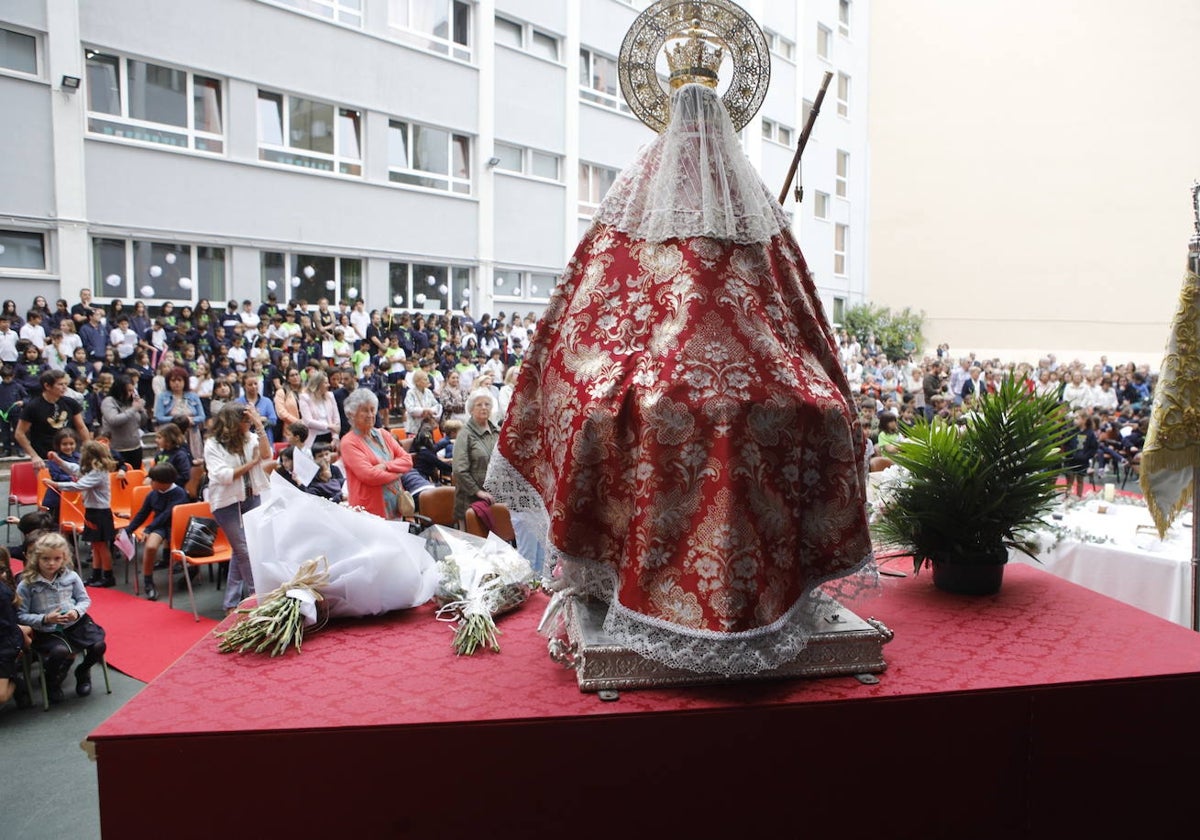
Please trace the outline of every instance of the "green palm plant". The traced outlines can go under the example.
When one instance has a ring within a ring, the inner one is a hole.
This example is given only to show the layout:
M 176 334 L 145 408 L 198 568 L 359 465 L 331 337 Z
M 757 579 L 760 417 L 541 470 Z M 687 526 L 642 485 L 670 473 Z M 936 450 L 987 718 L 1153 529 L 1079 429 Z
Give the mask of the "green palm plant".
M 871 527 L 877 547 L 896 555 L 912 555 L 915 573 L 927 559 L 934 563 L 936 584 L 938 564 L 1004 566 L 1010 548 L 1029 553 L 1022 543 L 1022 536 L 1037 527 L 1056 501 L 1056 481 L 1063 473 L 1063 444 L 1074 431 L 1064 415 L 1056 395 L 1030 393 L 1024 384 L 1008 378 L 995 393 L 981 397 L 964 427 L 941 422 L 919 423 L 908 429 L 898 451 L 888 456 L 908 474 L 885 491 Z

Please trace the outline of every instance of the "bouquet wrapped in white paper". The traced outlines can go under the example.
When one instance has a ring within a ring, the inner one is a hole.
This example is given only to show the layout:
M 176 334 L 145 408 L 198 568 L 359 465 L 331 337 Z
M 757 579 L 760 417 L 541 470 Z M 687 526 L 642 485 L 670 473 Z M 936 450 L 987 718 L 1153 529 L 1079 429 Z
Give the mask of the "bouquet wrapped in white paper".
M 385 520 L 372 514 L 341 506 L 300 490 L 278 476 L 272 476 L 270 497 L 262 506 L 244 515 L 244 528 L 257 593 L 272 593 L 282 588 L 282 597 L 298 600 L 294 608 L 307 628 L 318 622 L 317 604 L 320 600 L 324 617 L 355 617 L 375 615 L 425 604 L 433 596 L 438 579 L 433 556 L 426 549 L 426 539 L 410 534 L 406 523 Z M 302 596 L 306 587 L 296 582 L 316 571 L 326 574 L 317 585 L 306 588 L 319 597 Z M 253 610 L 244 610 L 254 618 L 260 617 L 265 609 L 280 610 L 264 604 L 257 616 Z M 304 566 L 320 557 L 319 569 Z M 263 628 L 264 632 L 277 633 L 277 629 Z
M 456 530 L 436 526 L 424 532 L 430 551 L 437 557 L 438 581 L 435 600 L 439 606 L 438 619 L 455 624 L 454 649 L 457 654 L 472 655 L 478 648 L 487 647 L 496 652 L 500 650 L 495 617 L 518 607 L 526 601 L 535 586 L 536 574 L 529 562 L 509 543 L 492 533 L 485 539 Z

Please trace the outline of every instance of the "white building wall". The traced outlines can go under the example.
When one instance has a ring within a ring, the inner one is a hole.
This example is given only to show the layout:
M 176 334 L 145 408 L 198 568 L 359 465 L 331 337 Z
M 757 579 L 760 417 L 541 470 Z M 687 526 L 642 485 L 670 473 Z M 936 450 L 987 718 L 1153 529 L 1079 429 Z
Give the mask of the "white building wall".
M 580 47 L 614 58 L 644 0 L 481 0 L 471 3 L 470 60 L 458 60 L 409 42 L 389 25 L 388 0 L 362 0 L 361 25 L 338 24 L 291 8 L 285 0 L 207 0 L 202 4 L 136 0 L 10 0 L 0 6 L 0 26 L 36 36 L 40 66 L 34 75 L 0 70 L 0 113 L 21 131 L 0 131 L 0 230 L 46 231 L 47 266 L 43 271 L 0 267 L 3 295 L 25 304 L 36 294 L 74 299 L 85 284 L 103 301 L 109 293 L 93 264 L 93 236 L 225 248 L 226 298 L 260 298 L 263 292 L 262 253 L 279 251 L 362 259 L 363 292 L 374 307 L 389 302 L 392 263 L 447 265 L 470 269 L 472 311 L 542 309 L 548 290 L 543 277 L 560 272 L 589 220 L 578 213 L 580 162 L 621 170 L 654 135 L 630 114 L 580 99 Z M 835 295 L 855 303 L 865 293 L 866 67 L 866 0 L 854 0 L 855 38 L 837 41 L 832 66 L 812 56 L 818 19 L 836 30 L 838 0 L 781 3 L 747 0 L 746 7 L 764 26 L 794 45 L 791 58 L 773 54 L 773 83 L 763 110 L 743 132 L 748 154 L 774 192 L 781 183 L 803 124 L 803 100 L 813 98 L 825 66 L 846 68 L 856 79 L 850 119 L 837 118 L 832 87 L 801 169 L 806 201 L 786 204 L 828 310 Z M 86 49 L 220 79 L 224 152 L 216 155 L 89 133 Z M 259 88 L 361 112 L 361 178 L 262 162 L 259 147 Z M 389 121 L 426 125 L 471 137 L 470 195 L 389 182 Z M 832 274 L 832 222 L 811 219 L 814 190 L 833 194 L 834 149 L 850 147 L 853 165 L 849 196 L 830 210 L 854 228 L 847 278 Z M 558 182 L 489 167 L 497 141 L 561 157 Z M 558 60 L 493 39 L 493 13 L 559 40 Z M 494 269 L 539 275 L 537 296 L 514 298 L 491 284 Z M 792 129 L 791 146 L 762 137 L 761 117 Z M 59 89 L 63 72 L 85 79 L 76 94 Z

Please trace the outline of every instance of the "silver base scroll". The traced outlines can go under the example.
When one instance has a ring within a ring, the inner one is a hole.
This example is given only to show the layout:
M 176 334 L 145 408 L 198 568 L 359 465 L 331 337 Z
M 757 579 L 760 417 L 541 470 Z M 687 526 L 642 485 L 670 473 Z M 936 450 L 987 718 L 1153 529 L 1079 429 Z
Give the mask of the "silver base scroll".
M 553 638 L 549 641 L 550 656 L 565 666 L 575 670 L 580 690 L 584 692 L 722 684 L 749 680 L 875 674 L 886 670 L 882 647 L 894 637 L 893 632 L 876 619 L 863 619 L 843 607 L 824 620 L 827 626 L 819 630 L 795 659 L 780 667 L 752 674 L 731 677 L 720 674 L 695 672 L 670 667 L 644 657 L 615 643 L 603 630 L 608 605 L 600 600 L 570 596 L 564 608 L 567 639 Z

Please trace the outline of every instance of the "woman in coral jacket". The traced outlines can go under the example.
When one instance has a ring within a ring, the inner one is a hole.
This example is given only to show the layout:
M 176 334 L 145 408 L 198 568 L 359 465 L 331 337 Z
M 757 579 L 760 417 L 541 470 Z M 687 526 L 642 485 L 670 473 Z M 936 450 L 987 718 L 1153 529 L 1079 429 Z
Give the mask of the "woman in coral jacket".
M 346 398 L 344 408 L 352 427 L 340 442 L 341 462 L 345 473 L 349 504 L 388 519 L 395 519 L 401 517 L 400 502 L 403 491 L 401 476 L 412 468 L 411 455 L 403 449 L 392 435 L 374 426 L 379 400 L 373 392 L 365 388 L 358 388 Z

